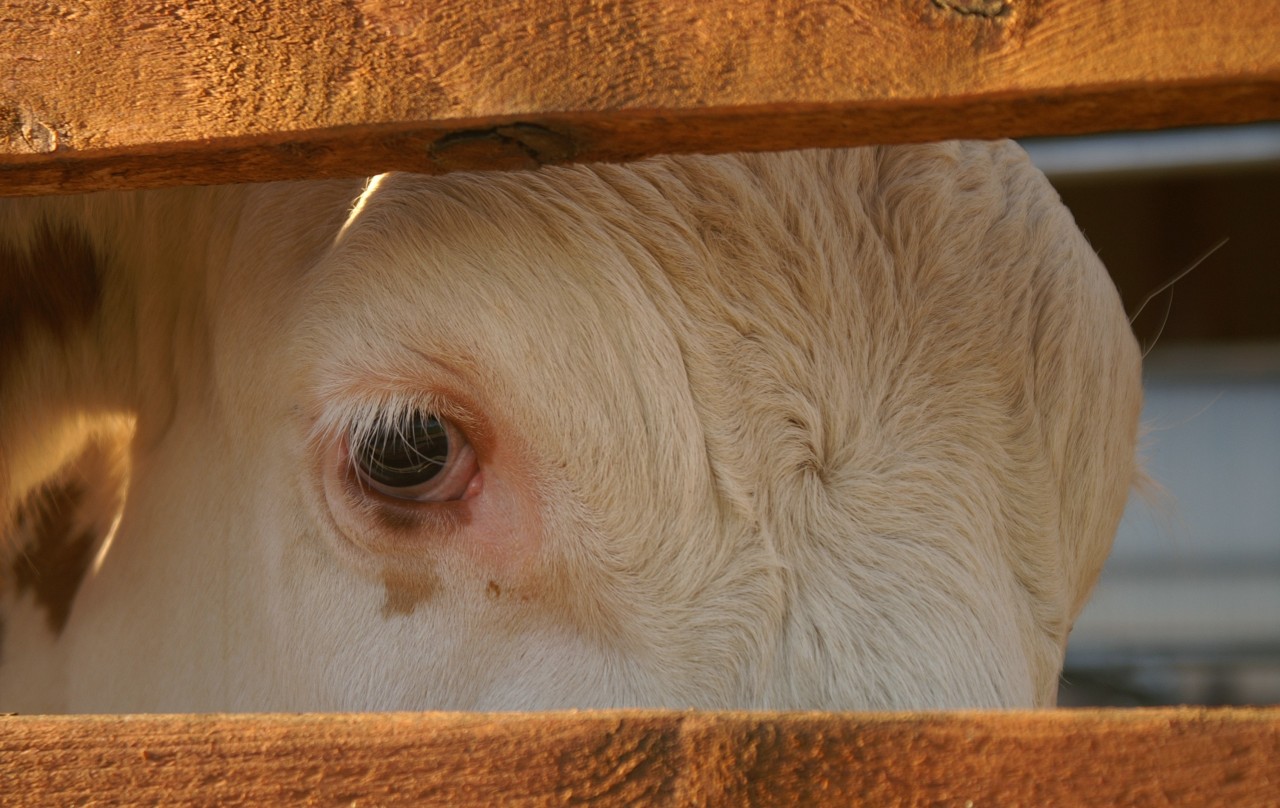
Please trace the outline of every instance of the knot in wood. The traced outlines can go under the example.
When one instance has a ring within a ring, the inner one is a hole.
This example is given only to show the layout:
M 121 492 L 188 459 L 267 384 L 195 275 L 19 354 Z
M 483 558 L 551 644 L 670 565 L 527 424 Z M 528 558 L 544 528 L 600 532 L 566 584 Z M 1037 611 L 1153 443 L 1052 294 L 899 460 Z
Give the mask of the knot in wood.
M 535 124 L 516 123 L 488 128 L 464 130 L 448 134 L 433 143 L 430 148 L 430 156 L 441 171 L 472 170 L 506 170 L 535 169 L 541 166 L 569 162 L 576 154 L 575 144 L 568 136 Z
M 932 0 L 935 7 L 964 16 L 970 16 L 991 19 L 1000 18 L 1008 13 L 1012 4 L 1009 0 Z
M 62 144 L 58 126 L 45 123 L 28 110 L 9 110 L 6 136 L 5 139 L 20 152 L 39 154 L 45 154 L 57 151 Z

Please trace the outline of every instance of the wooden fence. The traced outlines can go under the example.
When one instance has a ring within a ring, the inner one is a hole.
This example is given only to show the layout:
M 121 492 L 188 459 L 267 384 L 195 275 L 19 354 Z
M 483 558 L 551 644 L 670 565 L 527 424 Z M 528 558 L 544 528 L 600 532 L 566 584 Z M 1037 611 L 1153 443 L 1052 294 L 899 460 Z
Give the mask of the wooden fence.
M 816 3 L 809 0 L 514 3 L 482 0 L 304 2 L 117 0 L 35 4 L 5 0 L 0 7 L 0 193 L 13 195 L 359 174 L 388 170 L 507 169 L 578 160 L 625 160 L 661 152 L 713 152 L 1151 128 L 1280 118 L 1280 8 L 1271 0 L 892 0 L 888 2 Z M 559 804 L 579 802 L 971 805 L 1280 804 L 1280 709 L 874 715 L 640 712 L 491 715 L 0 717 L 0 802 L 6 804 L 147 803 Z
M 537 805 L 595 803 L 627 805 L 859 805 L 1040 806 L 1184 805 L 1273 806 L 1280 802 L 1280 710 L 1179 710 L 860 715 L 630 712 L 477 715 L 456 713 L 327 715 L 14 718 L 0 720 L 0 793 L 6 805 L 58 805 L 92 798 L 95 803 L 266 805 L 284 802 L 384 805 Z

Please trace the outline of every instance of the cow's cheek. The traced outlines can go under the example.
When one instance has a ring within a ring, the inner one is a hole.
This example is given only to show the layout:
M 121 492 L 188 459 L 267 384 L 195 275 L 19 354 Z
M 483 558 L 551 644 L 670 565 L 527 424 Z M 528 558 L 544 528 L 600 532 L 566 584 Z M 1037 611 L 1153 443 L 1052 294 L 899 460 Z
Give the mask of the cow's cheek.
M 470 520 L 459 536 L 455 551 L 472 560 L 480 569 L 501 577 L 526 577 L 543 545 L 543 527 L 540 513 L 541 503 L 533 485 L 526 481 L 515 482 L 509 477 L 487 469 L 480 472 L 474 485 L 474 495 L 465 500 L 470 509 Z M 486 585 L 486 591 L 491 594 L 494 587 Z
M 460 500 L 427 503 L 395 500 L 368 489 L 352 472 L 340 449 L 333 449 L 318 461 L 317 511 L 331 538 L 331 546 L 342 563 L 382 583 L 386 590 L 383 611 L 386 616 L 409 615 L 420 605 L 447 591 L 449 599 L 479 595 L 484 603 L 515 596 L 528 603 L 538 590 L 539 555 L 543 547 L 542 500 L 536 475 L 529 472 L 513 454 L 484 451 L 478 471 Z

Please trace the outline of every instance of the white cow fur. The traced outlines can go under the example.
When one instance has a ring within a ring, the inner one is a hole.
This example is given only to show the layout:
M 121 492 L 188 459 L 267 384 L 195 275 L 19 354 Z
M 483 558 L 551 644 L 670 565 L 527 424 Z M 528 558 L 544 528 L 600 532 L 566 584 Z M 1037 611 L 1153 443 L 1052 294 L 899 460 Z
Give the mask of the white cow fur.
M 1014 144 L 952 144 L 742 156 L 665 158 L 624 166 L 561 167 L 530 173 L 380 177 L 367 184 L 342 180 L 2 202 L 0 237 L 21 247 L 43 220 L 83 229 L 102 262 L 102 301 L 89 324 L 60 335 L 32 326 L 0 382 L 0 487 L 5 512 L 70 456 L 84 432 L 136 421 L 124 509 L 111 545 L 81 585 L 64 631 L 55 639 L 30 596 L 5 588 L 0 711 L 159 711 L 540 708 L 626 706 L 857 709 L 1051 705 L 1068 632 L 1101 567 L 1134 474 L 1140 359 L 1113 285 L 1052 190 Z M 461 504 L 409 506 L 398 527 L 381 501 L 344 499 L 342 445 L 352 427 L 391 407 L 433 408 L 463 425 L 479 448 L 484 490 Z

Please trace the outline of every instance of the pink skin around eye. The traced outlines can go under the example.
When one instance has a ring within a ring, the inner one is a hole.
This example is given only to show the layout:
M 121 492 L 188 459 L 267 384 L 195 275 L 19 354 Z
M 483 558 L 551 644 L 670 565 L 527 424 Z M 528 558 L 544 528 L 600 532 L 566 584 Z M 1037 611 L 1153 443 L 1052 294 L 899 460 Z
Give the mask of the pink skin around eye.
M 483 472 L 478 470 L 471 479 L 461 497 L 462 500 L 469 500 L 479 495 L 483 489 Z
M 451 452 L 439 489 L 426 491 L 427 498 L 400 496 L 401 490 L 385 491 L 373 486 L 353 461 L 348 438 L 334 444 L 324 465 L 322 490 L 335 526 L 346 540 L 344 554 L 355 552 L 351 560 L 381 576 L 406 564 L 416 568 L 421 562 L 443 553 L 467 556 L 488 576 L 480 585 L 501 576 L 513 586 L 521 570 L 541 543 L 538 498 L 519 456 L 493 440 L 494 431 L 485 429 L 482 440 L 476 443 L 461 435 L 463 451 Z

